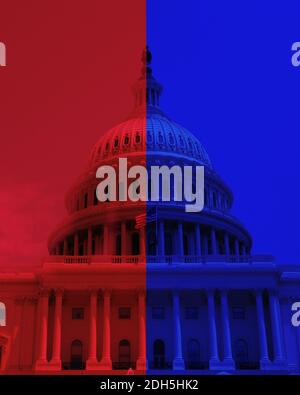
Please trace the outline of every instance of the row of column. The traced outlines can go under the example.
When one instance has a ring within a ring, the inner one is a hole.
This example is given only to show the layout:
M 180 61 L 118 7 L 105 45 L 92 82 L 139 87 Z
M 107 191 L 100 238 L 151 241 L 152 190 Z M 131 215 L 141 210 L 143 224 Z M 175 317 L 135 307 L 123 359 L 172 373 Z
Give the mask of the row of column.
M 113 246 L 111 245 L 112 239 L 110 230 L 109 225 L 103 225 L 103 255 L 115 254 L 111 252 L 115 247 L 115 242 Z M 126 222 L 121 222 L 121 255 L 131 255 L 128 252 Z M 145 256 L 146 254 L 146 248 L 145 225 L 138 230 L 139 234 L 140 255 Z M 93 255 L 93 230 L 90 226 L 87 231 L 87 238 L 86 255 Z M 79 253 L 79 234 L 77 231 L 73 236 L 73 255 L 78 257 Z M 67 239 L 64 239 L 62 251 L 63 255 L 69 255 Z M 57 244 L 55 250 L 55 255 L 60 255 L 61 251 L 60 244 Z
M 232 249 L 230 246 L 230 235 L 226 232 L 222 232 L 222 241 L 223 247 L 221 252 L 221 247 L 217 238 L 217 231 L 213 228 L 210 229 L 209 239 L 206 232 L 202 234 L 200 224 L 195 224 L 194 232 L 189 235 L 194 237 L 190 244 L 193 245 L 193 253 L 187 254 L 199 256 L 204 255 L 209 255 L 209 250 L 211 255 L 224 255 L 247 256 L 247 251 L 245 243 L 240 241 L 234 237 Z M 109 225 L 103 225 L 103 255 L 115 255 L 115 241 L 112 237 Z M 184 256 L 184 240 L 183 223 L 177 223 L 176 251 L 173 251 L 173 255 Z M 165 255 L 165 226 L 164 221 L 159 221 L 158 228 L 157 254 L 162 256 Z M 128 252 L 127 239 L 126 222 L 121 222 L 121 255 L 132 255 Z M 146 256 L 146 246 L 145 225 L 139 229 L 140 255 Z M 93 231 L 91 227 L 87 231 L 87 238 L 86 255 L 93 255 Z M 73 256 L 79 256 L 79 235 L 77 231 L 73 236 Z M 63 240 L 63 247 L 62 251 L 63 255 L 69 255 L 67 239 Z M 61 251 L 59 243 L 55 249 L 55 255 L 60 255 Z
M 209 243 L 208 238 L 206 233 L 202 234 L 200 224 L 195 224 L 194 236 L 195 256 L 208 255 L 209 253 Z M 223 237 L 224 253 L 225 256 L 234 255 L 238 256 L 240 255 L 244 256 L 248 254 L 247 253 L 246 245 L 242 242 L 235 238 L 234 239 L 233 251 L 230 250 L 230 235 L 226 232 L 222 232 Z M 158 228 L 158 255 L 165 255 L 165 226 L 164 221 L 160 221 Z M 184 255 L 184 239 L 183 224 L 179 222 L 177 225 L 177 238 L 176 236 L 177 255 L 181 256 Z M 216 255 L 221 254 L 221 249 L 217 239 L 217 231 L 212 227 L 210 230 L 210 245 L 211 255 Z
M 215 290 L 207 290 L 208 312 L 209 342 L 209 369 L 235 369 L 235 364 L 232 352 L 232 343 L 228 302 L 228 294 L 226 290 L 220 291 L 221 319 L 221 324 L 223 340 L 223 358 L 220 362 L 216 321 Z M 277 364 L 279 368 L 285 361 L 282 335 L 280 307 L 278 297 L 274 292 L 269 293 L 269 300 L 274 357 L 272 363 L 270 361 L 268 346 L 264 305 L 263 302 L 263 294 L 261 290 L 256 290 L 256 304 L 258 328 L 260 356 L 260 364 L 262 369 L 266 368 L 270 365 L 273 369 Z M 179 292 L 173 292 L 173 311 L 174 333 L 174 350 L 173 369 L 177 370 L 181 370 L 185 368 L 182 349 L 182 344 L 180 312 L 180 296 Z
M 226 290 L 221 291 L 221 323 L 223 338 L 223 360 L 220 361 L 219 354 L 216 321 L 215 296 L 214 290 L 207 291 L 208 309 L 209 345 L 210 357 L 209 361 L 210 369 L 220 369 L 218 368 L 234 369 L 235 365 L 232 353 L 230 319 L 229 321 L 228 295 Z M 50 369 L 61 370 L 61 334 L 62 302 L 63 290 L 55 290 L 55 303 L 52 356 L 49 364 L 47 360 L 49 291 L 43 291 L 40 298 L 40 311 L 41 323 L 39 357 L 36 364 L 37 370 Z M 90 293 L 89 352 L 87 363 L 87 370 L 112 369 L 110 346 L 110 317 L 111 291 L 107 290 L 103 291 L 103 337 L 102 341 L 103 347 L 102 358 L 99 364 L 97 357 L 97 307 L 98 291 L 93 289 Z M 284 361 L 284 349 L 282 340 L 280 307 L 278 297 L 275 293 L 271 292 L 269 296 L 269 301 L 274 358 L 273 363 L 281 365 Z M 256 304 L 259 340 L 261 368 L 266 368 L 270 363 L 263 297 L 262 290 L 256 290 Z M 180 302 L 180 292 L 173 292 L 174 347 L 173 370 L 185 369 L 182 349 Z M 139 329 L 139 355 L 137 363 L 137 369 L 146 369 L 145 294 L 143 290 L 138 293 Z
M 52 358 L 49 363 L 47 359 L 48 329 L 49 295 L 49 290 L 45 290 L 40 294 L 39 305 L 40 321 L 41 325 L 40 330 L 40 342 L 38 359 L 35 366 L 37 370 L 61 370 L 61 340 L 62 304 L 63 290 L 55 290 L 55 301 L 54 322 L 52 352 Z M 89 339 L 89 351 L 86 366 L 86 370 L 97 370 L 101 369 L 108 370 L 112 369 L 111 352 L 111 329 L 110 324 L 111 290 L 103 290 L 103 320 L 102 359 L 98 363 L 97 354 L 97 312 L 98 290 L 94 289 L 90 291 Z M 139 353 L 137 363 L 137 369 L 142 370 L 146 369 L 146 340 L 145 335 L 146 331 L 145 316 L 145 292 L 141 289 L 138 293 L 138 315 L 139 337 Z

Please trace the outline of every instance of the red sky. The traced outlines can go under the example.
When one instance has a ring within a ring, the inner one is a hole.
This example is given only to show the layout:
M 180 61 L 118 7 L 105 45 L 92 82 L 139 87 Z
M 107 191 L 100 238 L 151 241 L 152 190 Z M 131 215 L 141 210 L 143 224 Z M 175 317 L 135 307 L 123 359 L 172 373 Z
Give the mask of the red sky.
M 145 1 L 141 0 L 42 0 L 0 0 L 0 39 L 7 47 L 7 67 L 0 68 L 0 115 L 1 155 L 0 178 L 0 266 L 27 264 L 38 264 L 47 253 L 46 246 L 47 238 L 53 227 L 66 213 L 64 206 L 64 194 L 85 165 L 92 146 L 104 132 L 124 118 L 132 108 L 131 86 L 140 74 L 140 57 L 146 41 L 145 22 Z

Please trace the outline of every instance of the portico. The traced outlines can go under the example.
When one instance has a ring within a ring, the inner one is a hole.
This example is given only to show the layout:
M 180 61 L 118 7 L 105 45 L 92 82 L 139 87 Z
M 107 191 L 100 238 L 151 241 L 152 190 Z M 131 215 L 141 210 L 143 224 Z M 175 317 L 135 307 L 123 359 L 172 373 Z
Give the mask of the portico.
M 115 304 L 118 299 L 122 298 L 122 292 L 106 288 L 100 289 L 93 288 L 85 291 L 90 302 L 82 309 L 86 310 L 85 317 L 76 335 L 86 350 L 86 357 L 82 356 L 82 367 L 88 371 L 100 371 L 133 367 L 141 371 L 145 371 L 147 365 L 146 358 L 145 319 L 145 290 L 124 290 L 125 297 L 132 302 L 127 308 L 129 312 L 127 327 L 122 334 L 119 330 L 117 322 L 120 318 L 120 312 L 121 306 Z M 43 289 L 39 296 L 39 303 L 40 327 L 38 340 L 39 352 L 35 367 L 35 371 L 60 371 L 67 368 L 72 369 L 72 360 L 69 362 L 64 360 L 62 346 L 66 341 L 64 334 L 67 328 L 62 329 L 62 322 L 66 323 L 67 317 L 63 317 L 70 313 L 70 308 L 64 305 L 64 298 L 71 298 L 69 289 Z M 138 340 L 135 346 L 132 339 L 128 340 L 130 351 L 129 359 L 120 364 L 118 349 L 111 349 L 112 338 L 117 338 L 119 344 L 122 339 L 127 337 L 132 328 L 138 335 Z M 73 319 L 72 326 L 79 325 Z M 117 293 L 117 297 L 111 297 Z M 69 346 L 72 347 L 71 339 Z M 71 311 L 73 315 L 74 306 Z

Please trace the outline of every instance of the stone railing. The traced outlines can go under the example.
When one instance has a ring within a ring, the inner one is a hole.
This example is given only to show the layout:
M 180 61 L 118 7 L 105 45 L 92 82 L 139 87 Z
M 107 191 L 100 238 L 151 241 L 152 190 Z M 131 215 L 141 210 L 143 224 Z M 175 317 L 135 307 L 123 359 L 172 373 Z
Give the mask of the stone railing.
M 77 264 L 122 264 L 126 263 L 133 264 L 140 264 L 145 263 L 146 258 L 139 255 L 130 255 L 126 256 L 112 255 L 94 255 L 74 256 L 50 255 L 46 260 L 47 263 L 54 263 Z
M 233 255 L 226 256 L 224 255 L 211 255 L 191 256 L 193 255 L 177 256 L 173 255 L 171 256 L 147 256 L 146 259 L 147 264 L 158 264 L 162 263 L 171 264 L 191 264 L 220 263 L 256 263 L 260 262 L 265 263 L 270 262 L 274 262 L 274 257 L 269 255 Z
M 275 261 L 273 256 L 265 255 L 238 256 L 234 255 L 227 256 L 223 255 L 208 255 L 196 256 L 190 255 L 182 256 L 170 255 L 172 256 L 164 255 L 165 256 L 153 255 L 144 256 L 138 255 L 128 255 L 124 256 L 116 255 L 97 255 L 73 256 L 51 255 L 44 261 L 47 263 L 83 264 L 159 264 L 165 264 L 169 265 L 176 264 L 198 264 L 221 263 L 246 263 L 250 264 L 255 263 L 271 263 Z

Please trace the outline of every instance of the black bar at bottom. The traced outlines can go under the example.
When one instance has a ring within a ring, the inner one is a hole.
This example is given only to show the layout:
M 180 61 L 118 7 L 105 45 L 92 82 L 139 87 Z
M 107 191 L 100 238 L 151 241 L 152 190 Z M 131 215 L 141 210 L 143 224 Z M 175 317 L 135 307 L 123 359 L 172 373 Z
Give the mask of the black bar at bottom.
M 0 394 L 9 393 L 42 393 L 46 391 L 56 391 L 60 393 L 65 390 L 69 393 L 98 394 L 109 392 L 128 393 L 140 392 L 145 390 L 150 392 L 160 390 L 174 392 L 183 390 L 193 392 L 203 391 L 208 394 L 214 391 L 223 391 L 239 392 L 247 390 L 254 390 L 258 389 L 269 393 L 272 387 L 290 388 L 291 390 L 300 386 L 300 375 L 288 376 L 280 375 L 244 376 L 218 375 L 204 376 L 188 375 L 160 376 L 149 375 L 145 376 L 139 375 L 112 376 L 82 375 L 74 375 L 44 376 L 40 375 L 34 376 L 18 376 L 8 375 L 6 376 L 0 376 Z M 291 387 L 286 387 L 286 385 L 291 385 Z

